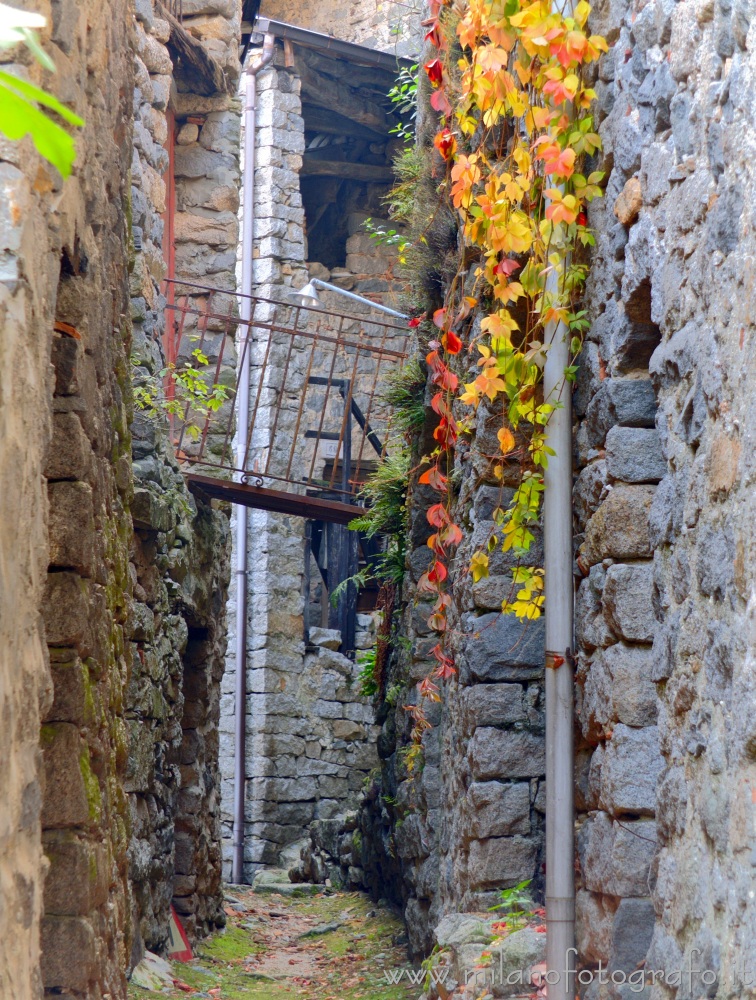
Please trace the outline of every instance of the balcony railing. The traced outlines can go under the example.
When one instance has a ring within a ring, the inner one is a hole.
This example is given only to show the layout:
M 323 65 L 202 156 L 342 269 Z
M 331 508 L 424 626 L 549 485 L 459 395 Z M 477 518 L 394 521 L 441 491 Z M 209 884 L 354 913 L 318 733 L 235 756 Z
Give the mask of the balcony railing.
M 382 378 L 407 358 L 408 330 L 402 322 L 325 311 L 258 297 L 243 297 L 227 290 L 175 281 L 168 299 L 166 354 L 180 364 L 197 346 L 210 361 L 206 381 L 228 381 L 229 368 L 250 369 L 249 417 L 244 454 L 240 450 L 236 408 L 230 399 L 216 412 L 200 417 L 187 405 L 173 427 L 175 451 L 186 473 L 217 480 L 212 493 L 239 483 L 251 498 L 263 496 L 260 505 L 293 513 L 305 510 L 307 504 L 319 511 L 324 502 L 337 511 L 354 502 L 364 477 L 389 448 L 391 412 L 381 393 Z M 251 317 L 247 324 L 239 318 L 240 299 L 247 298 Z M 279 507 L 271 507 L 270 493 L 286 494 Z M 348 520 L 346 512 L 336 519 Z

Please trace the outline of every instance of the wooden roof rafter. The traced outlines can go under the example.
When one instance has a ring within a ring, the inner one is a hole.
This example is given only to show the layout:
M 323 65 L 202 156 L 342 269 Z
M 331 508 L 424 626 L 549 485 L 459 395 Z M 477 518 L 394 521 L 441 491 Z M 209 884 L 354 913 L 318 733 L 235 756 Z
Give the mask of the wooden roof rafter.
M 196 92 L 203 96 L 210 96 L 216 93 L 230 93 L 232 85 L 220 64 L 208 54 L 201 41 L 188 32 L 160 0 L 156 0 L 156 6 L 161 16 L 170 25 L 171 33 L 167 44 L 192 72 L 195 79 L 193 81 Z

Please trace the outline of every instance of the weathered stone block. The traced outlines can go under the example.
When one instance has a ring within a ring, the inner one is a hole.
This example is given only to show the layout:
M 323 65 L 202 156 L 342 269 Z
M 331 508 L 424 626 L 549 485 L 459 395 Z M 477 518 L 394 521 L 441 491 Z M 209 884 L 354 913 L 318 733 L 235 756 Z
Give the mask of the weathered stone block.
M 631 177 L 626 183 L 614 205 L 614 214 L 623 225 L 631 225 L 638 217 L 643 201 L 640 182 L 638 177 Z
M 51 668 L 54 696 L 52 705 L 45 721 L 52 722 L 68 722 L 78 726 L 93 724 L 95 707 L 92 695 L 88 669 L 78 658 L 64 663 L 57 662 L 51 664 Z
M 489 888 L 506 888 L 533 877 L 536 857 L 536 846 L 532 840 L 520 836 L 483 840 L 475 840 L 471 842 L 468 863 L 468 874 L 470 890 Z
M 91 446 L 84 432 L 77 413 L 55 413 L 53 417 L 53 433 L 46 457 L 43 474 L 50 480 L 66 479 L 85 480 L 90 471 L 92 451 Z
M 53 482 L 48 485 L 49 511 L 50 564 L 55 567 L 76 569 L 82 576 L 91 576 L 96 554 L 92 488 L 83 482 Z
M 475 782 L 468 788 L 468 797 L 471 813 L 471 832 L 474 837 L 481 839 L 519 834 L 528 834 L 530 830 L 530 802 L 529 785 L 525 783 L 507 785 L 496 782 Z
M 364 726 L 357 723 L 351 720 L 335 720 L 333 724 L 332 729 L 335 738 L 348 741 L 365 739 L 366 733 Z
M 479 780 L 502 778 L 503 779 L 539 777 L 545 773 L 545 746 L 543 736 L 525 732 L 511 732 L 485 727 L 477 729 L 470 742 L 468 752 L 474 777 Z
M 620 723 L 614 729 L 612 738 L 606 749 L 601 772 L 601 806 L 613 814 L 632 813 L 643 815 L 654 815 L 657 783 L 663 768 L 663 760 L 659 748 L 659 733 L 657 727 L 651 726 L 641 729 L 632 729 Z
M 617 564 L 610 566 L 607 571 L 602 597 L 602 603 L 607 621 L 614 632 L 619 636 L 629 641 L 651 643 L 658 625 L 652 605 L 653 585 L 653 565 L 650 563 L 642 564 Z
M 657 850 L 656 825 L 652 820 L 637 820 L 623 819 L 621 824 L 614 822 L 605 812 L 598 812 L 584 823 L 580 830 L 578 838 L 578 848 L 586 888 L 592 891 L 620 897 L 646 897 L 653 888 L 651 868 Z
M 45 989 L 53 989 L 86 992 L 88 985 L 96 974 L 96 940 L 91 924 L 84 917 L 60 916 L 45 916 L 41 926 L 41 974 Z
M 595 655 L 590 665 L 584 687 L 580 716 L 584 736 L 590 740 L 597 739 L 617 721 L 633 727 L 653 726 L 658 717 L 658 699 L 655 685 L 652 680 L 655 660 L 651 649 L 647 647 L 628 646 L 622 643 L 618 643 Z
M 598 963 L 600 960 L 605 967 L 608 963 L 612 944 L 612 933 L 617 900 L 579 889 L 576 894 L 576 930 L 577 946 L 582 959 L 589 963 Z
M 79 361 L 80 341 L 72 337 L 60 335 L 53 338 L 52 353 L 52 362 L 55 372 L 55 396 L 61 396 L 76 395 L 79 391 Z
M 152 489 L 136 487 L 131 504 L 131 511 L 135 527 L 149 529 L 157 531 L 170 531 L 176 524 L 176 514 L 168 502 L 161 497 Z
M 66 572 L 48 574 L 42 607 L 47 643 L 53 646 L 76 647 L 83 651 L 89 631 L 90 595 L 88 583 L 77 574 Z
M 474 681 L 520 681 L 538 678 L 542 674 L 544 658 L 544 618 L 525 624 L 514 616 L 494 613 L 468 619 L 468 628 L 472 634 L 465 647 L 463 662 L 460 669 L 460 678 L 464 684 Z
M 621 900 L 613 922 L 609 971 L 621 970 L 628 974 L 639 968 L 647 955 L 654 931 L 655 916 L 653 904 L 650 899 L 629 898 Z
M 523 702 L 523 688 L 516 684 L 488 684 L 474 686 L 463 691 L 464 704 L 470 729 L 480 726 L 498 726 L 511 725 L 527 718 Z
M 653 486 L 634 486 L 616 485 L 588 523 L 585 540 L 581 548 L 582 560 L 589 566 L 601 562 L 604 558 L 631 559 L 648 557 L 651 553 L 649 533 L 649 515 L 655 491 Z
M 77 727 L 67 723 L 52 723 L 42 726 L 41 739 L 45 780 L 45 791 L 42 814 L 43 828 L 55 828 L 77 826 L 86 826 L 99 814 L 100 796 L 97 780 L 90 770 L 88 748 L 81 738 Z
M 614 427 L 607 433 L 606 444 L 607 471 L 612 478 L 629 483 L 658 482 L 664 477 L 667 471 L 667 465 L 662 453 L 658 432 L 653 428 Z
M 107 857 L 102 845 L 88 843 L 72 833 L 57 831 L 45 833 L 43 840 L 44 852 L 50 863 L 44 888 L 45 911 L 46 915 L 66 915 L 77 916 L 84 915 L 107 900 L 109 881 Z
M 271 798 L 278 802 L 302 802 L 317 798 L 317 780 L 313 777 L 304 777 L 300 778 L 289 778 L 269 779 L 268 784 Z

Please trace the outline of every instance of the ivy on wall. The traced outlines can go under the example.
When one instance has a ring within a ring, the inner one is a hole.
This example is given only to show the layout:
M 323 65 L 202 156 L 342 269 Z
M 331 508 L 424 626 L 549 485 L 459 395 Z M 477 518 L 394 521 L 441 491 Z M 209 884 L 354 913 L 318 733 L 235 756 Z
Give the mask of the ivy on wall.
M 417 588 L 436 597 L 428 625 L 440 635 L 432 653 L 437 665 L 419 685 L 420 703 L 408 707 L 415 725 L 407 762 L 410 771 L 421 753 L 422 734 L 428 727 L 423 700 L 440 700 L 439 683 L 457 672 L 443 640 L 452 601 L 449 589 L 450 562 L 464 535 L 454 518 L 450 477 L 457 443 L 472 431 L 480 402 L 502 415 L 492 475 L 503 480 L 506 464 L 516 463 L 520 479 L 509 506 L 494 511 L 495 530 L 485 548 L 474 553 L 467 569 L 475 582 L 488 575 L 489 554 L 498 546 L 516 557 L 511 590 L 501 609 L 526 620 L 540 617 L 543 607 L 543 569 L 527 563 L 540 513 L 544 469 L 552 452 L 546 443 L 546 426 L 556 404 L 542 394 L 542 374 L 548 349 L 548 332 L 559 322 L 570 328 L 572 361 L 580 351 L 587 321 L 578 304 L 588 269 L 578 251 L 593 242 L 585 214 L 585 205 L 600 194 L 601 172 L 583 172 L 583 164 L 601 147 L 590 110 L 596 96 L 583 71 L 609 49 L 605 39 L 586 30 L 590 6 L 583 0 L 569 13 L 547 0 L 432 0 L 426 38 L 435 52 L 424 68 L 432 88 L 430 103 L 441 119 L 433 142 L 447 168 L 441 187 L 460 220 L 465 257 L 432 321 L 436 331 L 426 360 L 434 392 L 431 405 L 438 418 L 433 434 L 437 447 L 426 457 L 420 481 L 439 494 L 427 513 L 433 559 Z M 572 362 L 563 377 L 574 380 L 576 366 Z

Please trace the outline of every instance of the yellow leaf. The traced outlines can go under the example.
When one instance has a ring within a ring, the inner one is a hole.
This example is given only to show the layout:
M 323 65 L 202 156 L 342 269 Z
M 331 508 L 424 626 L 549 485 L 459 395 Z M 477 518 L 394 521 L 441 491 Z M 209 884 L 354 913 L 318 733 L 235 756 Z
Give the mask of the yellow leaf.
M 587 0 L 579 0 L 579 2 L 575 8 L 573 14 L 575 20 L 582 28 L 585 24 L 591 11 L 591 5 L 585 1 Z
M 502 454 L 507 455 L 515 448 L 515 440 L 511 431 L 507 428 L 503 428 L 498 431 L 497 436 L 499 441 Z
M 470 569 L 474 583 L 480 582 L 480 580 L 489 576 L 489 560 L 488 555 L 482 552 L 476 552 L 472 557 L 470 565 Z
M 460 401 L 468 405 L 477 406 L 480 400 L 480 391 L 474 382 L 468 384 L 464 384 L 465 392 L 459 395 Z

